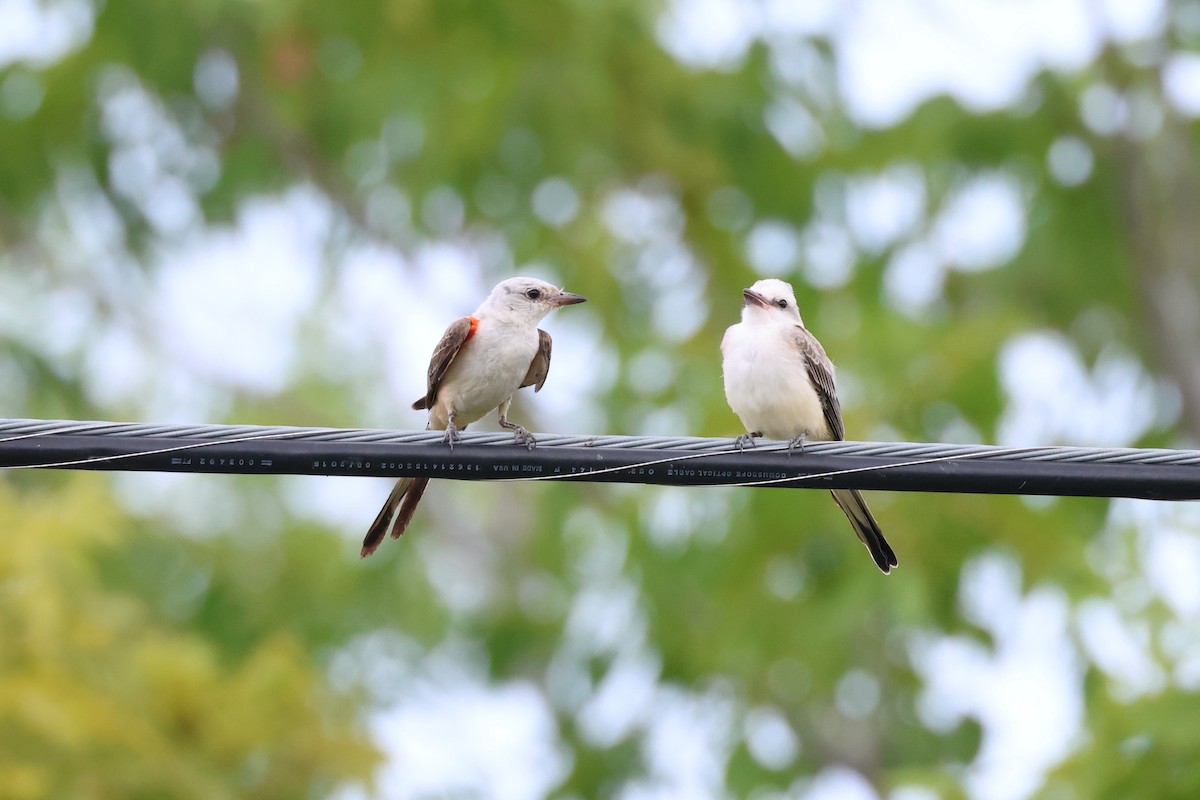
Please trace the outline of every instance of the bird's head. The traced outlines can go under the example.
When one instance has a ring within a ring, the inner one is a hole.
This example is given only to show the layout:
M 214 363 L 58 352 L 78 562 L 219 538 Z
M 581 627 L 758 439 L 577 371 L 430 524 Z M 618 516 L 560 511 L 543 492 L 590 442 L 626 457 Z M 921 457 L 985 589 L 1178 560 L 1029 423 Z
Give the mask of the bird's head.
M 586 302 L 586 297 L 567 292 L 539 279 L 526 277 L 514 277 L 505 280 L 495 286 L 481 307 L 480 312 L 530 324 L 535 324 L 558 307 Z
M 742 314 L 743 321 L 762 321 L 792 324 L 803 324 L 792 286 L 786 282 L 773 278 L 761 279 L 743 291 L 744 304 Z

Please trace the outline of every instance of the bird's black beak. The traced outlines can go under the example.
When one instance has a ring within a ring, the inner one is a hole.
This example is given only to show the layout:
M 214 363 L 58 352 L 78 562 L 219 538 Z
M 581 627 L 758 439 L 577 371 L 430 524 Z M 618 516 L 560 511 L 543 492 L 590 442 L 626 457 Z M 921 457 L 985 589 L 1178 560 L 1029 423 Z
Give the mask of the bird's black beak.
M 554 299 L 555 306 L 563 306 L 577 304 L 586 302 L 586 298 L 580 295 L 567 292 L 563 292 Z
M 765 308 L 771 305 L 764 296 L 750 288 L 747 288 L 742 291 L 745 305 L 756 305 Z

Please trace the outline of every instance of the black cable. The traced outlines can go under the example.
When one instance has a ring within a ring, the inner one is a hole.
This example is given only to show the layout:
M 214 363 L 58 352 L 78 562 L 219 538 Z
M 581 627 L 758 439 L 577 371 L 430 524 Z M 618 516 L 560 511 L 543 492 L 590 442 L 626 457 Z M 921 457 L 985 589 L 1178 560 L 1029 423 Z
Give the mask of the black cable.
M 1195 451 L 1088 448 L 1013 448 L 927 444 L 842 442 L 813 443 L 789 456 L 783 443 L 763 443 L 739 453 L 730 439 L 659 437 L 600 437 L 543 435 L 534 451 L 514 444 L 508 433 L 471 433 L 451 451 L 434 432 L 198 425 L 175 426 L 122 423 L 0 419 L 0 468 L 57 468 L 142 471 L 306 475 L 417 476 L 463 480 L 571 480 L 705 486 L 724 485 L 1117 497 L 1184 500 L 1200 498 L 1200 453 Z

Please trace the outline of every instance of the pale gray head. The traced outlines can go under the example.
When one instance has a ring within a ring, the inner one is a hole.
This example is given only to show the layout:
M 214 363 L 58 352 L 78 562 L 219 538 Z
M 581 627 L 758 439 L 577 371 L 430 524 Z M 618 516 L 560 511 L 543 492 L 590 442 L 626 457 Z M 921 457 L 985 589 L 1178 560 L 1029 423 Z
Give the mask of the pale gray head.
M 791 285 L 779 279 L 770 278 L 757 281 L 749 288 L 743 290 L 744 303 L 741 320 L 748 322 L 770 322 L 803 325 L 793 289 Z
M 562 306 L 585 302 L 586 298 L 562 290 L 542 280 L 528 277 L 512 277 L 496 285 L 476 313 L 536 324 L 551 311 Z

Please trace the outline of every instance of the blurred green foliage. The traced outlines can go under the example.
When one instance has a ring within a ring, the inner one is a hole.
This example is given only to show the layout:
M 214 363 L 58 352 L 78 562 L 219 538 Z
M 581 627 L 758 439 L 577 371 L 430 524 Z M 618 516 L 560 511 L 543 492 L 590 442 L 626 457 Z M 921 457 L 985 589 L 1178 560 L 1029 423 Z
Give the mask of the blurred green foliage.
M 8 65 L 0 75 L 33 74 L 45 97 L 29 117 L 0 116 L 0 269 L 33 292 L 75 291 L 91 297 L 95 330 L 132 312 L 111 301 L 111 281 L 78 269 L 55 246 L 54 210 L 80 173 L 120 228 L 104 256 L 133 265 L 121 289 L 136 296 L 171 236 L 121 184 L 103 99 L 118 86 L 139 86 L 190 147 L 212 150 L 218 167 L 174 166 L 213 228 L 230 225 L 246 201 L 308 182 L 334 202 L 341 241 L 372 241 L 408 253 L 434 237 L 480 242 L 498 233 L 509 256 L 482 262 L 488 281 L 530 261 L 549 265 L 587 305 L 617 370 L 599 403 L 610 434 L 640 430 L 651 413 L 668 408 L 697 436 L 740 433 L 723 400 L 716 347 L 754 273 L 746 255 L 749 221 L 777 220 L 799 229 L 843 200 L 848 182 L 898 165 L 914 167 L 925 185 L 918 235 L 968 177 L 997 169 L 1020 182 L 1027 230 L 1019 253 L 997 270 L 947 272 L 937 300 L 913 315 L 888 302 L 884 276 L 899 244 L 857 251 L 849 279 L 818 288 L 796 262 L 781 275 L 795 283 L 806 320 L 854 386 L 845 408 L 850 437 L 940 440 L 956 424 L 991 442 L 1007 401 L 996 358 L 1013 335 L 1046 328 L 1063 334 L 1089 366 L 1116 347 L 1177 388 L 1188 426 L 1186 380 L 1162 359 L 1144 276 L 1154 274 L 1137 249 L 1137 208 L 1159 208 L 1173 176 L 1134 180 L 1169 135 L 1195 141 L 1195 126 L 1166 109 L 1162 133 L 1143 139 L 1096 135 L 1079 120 L 1080 94 L 1100 80 L 1123 90 L 1156 86 L 1158 66 L 1111 46 L 1078 75 L 1041 74 L 1018 108 L 977 114 L 939 97 L 893 128 L 860 129 L 837 102 L 781 80 L 761 42 L 736 69 L 699 71 L 678 64 L 654 40 L 660 6 L 635 2 L 412 0 L 356 3 L 105 0 L 86 43 L 50 66 Z M 549 695 L 570 766 L 557 795 L 611 796 L 647 772 L 638 728 L 601 742 L 579 723 L 580 698 L 553 688 L 555 663 L 577 659 L 585 694 L 597 690 L 622 653 L 603 642 L 569 655 L 575 604 L 590 592 L 605 603 L 630 589 L 635 610 L 622 641 L 652 655 L 661 684 L 730 694 L 741 708 L 776 707 L 802 742 L 798 758 L 780 769 L 765 766 L 737 739 L 724 774 L 730 796 L 787 788 L 833 763 L 857 768 L 878 790 L 916 784 L 953 798 L 982 738 L 975 718 L 935 731 L 916 710 L 923 683 L 910 655 L 914 639 L 935 632 L 996 644 L 961 608 L 963 565 L 989 551 L 1019 564 L 1021 590 L 1053 585 L 1073 603 L 1114 591 L 1094 561 L 1130 562 L 1136 533 L 1112 529 L 1103 500 L 1032 503 L 1009 497 L 875 494 L 870 500 L 902 563 L 894 577 L 881 579 L 825 493 L 754 489 L 726 493 L 601 486 L 434 486 L 406 539 L 359 564 L 355 539 L 375 509 L 334 529 L 294 516 L 283 483 L 208 477 L 244 507 L 208 535 L 183 535 L 165 514 L 126 509 L 109 479 L 25 474 L 0 478 L 0 797 L 316 797 L 371 780 L 381 760 L 367 720 L 404 687 L 380 685 L 368 662 L 342 678 L 334 665 L 380 631 L 401 635 L 422 657 L 454 637 L 478 644 L 489 679 L 530 681 Z M 1044 789 L 1072 785 L 1077 796 L 1197 797 L 1193 695 L 1176 682 L 1131 703 L 1117 698 L 1110 675 L 1084 662 L 1084 738 Z M 65 350 L 7 324 L 0 329 L 6 416 L 100 418 L 141 413 L 97 402 L 86 386 L 87 335 Z M 349 377 L 302 365 L 279 394 L 214 387 L 227 421 L 358 426 L 364 397 L 383 391 L 383 369 Z M 657 251 L 618 235 L 604 221 L 606 200 L 632 187 L 673 207 L 658 232 L 693 256 L 698 293 L 654 281 Z M 807 159 L 791 155 L 772 134 L 763 113 L 780 96 L 806 106 L 825 144 Z M 1095 157 L 1088 181 L 1067 187 L 1047 173 L 1046 151 L 1063 136 L 1078 137 Z M 538 219 L 527 199 L 549 177 L 565 178 L 580 198 L 580 212 L 560 226 Z M 694 334 L 664 338 L 655 304 L 675 296 L 708 312 Z M 839 685 L 855 670 L 877 682 L 881 700 L 857 719 L 838 704 Z M 237 86 L 227 102 L 200 86 L 198 64 L 215 53 L 236 64 Z M 629 365 L 648 351 L 667 356 L 675 372 L 660 390 L 646 391 Z M 805 41 L 823 92 L 836 95 L 829 42 Z M 1176 618 L 1155 598 L 1134 610 L 1152 639 Z M 401 188 L 409 217 L 373 213 L 381 187 Z M 461 225 L 442 222 L 431 199 L 447 187 L 463 206 Z M 323 288 L 336 286 L 343 252 L 335 240 L 321 258 Z M 1174 442 L 1173 418 L 1159 414 L 1140 444 Z M 487 600 L 463 605 L 452 599 L 457 580 Z M 319 316 L 303 332 L 312 341 L 330 333 Z M 1158 46 L 1180 47 L 1169 27 Z

